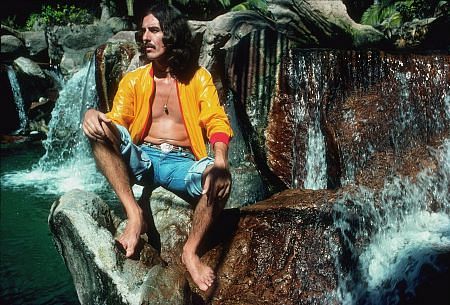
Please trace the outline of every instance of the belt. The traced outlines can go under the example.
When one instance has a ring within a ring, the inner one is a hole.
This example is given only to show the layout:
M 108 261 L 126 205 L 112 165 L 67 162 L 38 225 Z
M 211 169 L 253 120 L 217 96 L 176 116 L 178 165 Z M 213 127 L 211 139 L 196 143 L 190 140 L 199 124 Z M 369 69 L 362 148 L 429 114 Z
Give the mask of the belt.
M 163 152 L 163 153 L 176 152 L 192 153 L 190 149 L 186 147 L 177 146 L 172 144 L 167 143 L 155 144 L 148 142 L 143 142 L 142 146 L 143 145 L 153 148 L 157 149 Z

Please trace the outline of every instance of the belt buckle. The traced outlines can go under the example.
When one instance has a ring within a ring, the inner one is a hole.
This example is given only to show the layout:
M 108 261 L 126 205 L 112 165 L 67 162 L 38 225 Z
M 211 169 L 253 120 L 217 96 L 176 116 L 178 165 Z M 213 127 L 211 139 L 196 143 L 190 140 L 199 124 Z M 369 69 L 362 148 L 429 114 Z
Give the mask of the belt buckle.
M 160 148 L 163 153 L 168 153 L 172 151 L 174 147 L 172 144 L 166 143 L 162 143 L 161 145 L 160 143 Z

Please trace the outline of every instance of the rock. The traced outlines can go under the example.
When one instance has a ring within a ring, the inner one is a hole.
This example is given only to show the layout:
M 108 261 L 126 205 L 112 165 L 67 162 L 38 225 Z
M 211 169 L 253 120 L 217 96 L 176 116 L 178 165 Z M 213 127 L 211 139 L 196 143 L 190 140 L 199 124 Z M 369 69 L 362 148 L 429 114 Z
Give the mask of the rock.
M 108 207 L 98 196 L 78 190 L 74 190 L 66 194 L 53 204 L 49 217 L 49 225 L 57 247 L 64 259 L 72 275 L 81 304 L 148 304 L 148 296 L 161 299 L 158 304 L 162 304 L 170 296 L 171 304 L 187 304 L 189 291 L 185 286 L 185 279 L 182 271 L 165 267 L 157 252 L 147 244 L 144 243 L 138 260 L 127 259 L 118 249 L 115 244 L 114 237 L 121 221 L 110 211 Z
M 346 6 L 344 5 L 343 1 L 338 0 L 336 1 L 307 1 L 311 6 L 314 13 L 319 12 L 319 14 L 325 18 L 328 23 L 339 28 L 352 38 L 350 46 L 343 46 L 341 42 L 335 41 L 339 44 L 335 47 L 341 48 L 350 47 L 354 48 L 373 47 L 379 46 L 386 43 L 386 38 L 383 33 L 370 26 L 359 24 L 357 23 L 348 15 Z M 324 31 L 330 41 L 334 40 L 330 37 L 335 35 L 335 33 L 327 33 L 326 28 Z M 322 22 L 313 22 L 317 25 L 322 26 Z M 337 39 L 341 39 L 341 37 L 334 37 Z M 320 45 L 323 46 L 322 42 Z
M 111 29 L 113 33 L 117 33 L 121 31 L 123 31 L 129 29 L 129 26 L 128 21 L 123 19 L 119 17 L 110 17 L 106 22 L 106 23 Z
M 216 237 L 210 244 L 217 244 L 201 259 L 213 267 L 217 273 L 217 282 L 213 290 L 204 294 L 194 288 L 194 292 L 206 299 L 211 299 L 211 304 L 288 304 L 321 304 L 332 303 L 328 296 L 336 287 L 334 260 L 330 247 L 329 239 L 333 239 L 333 230 L 331 226 L 331 210 L 336 194 L 330 190 L 317 192 L 301 190 L 288 190 L 258 204 L 236 210 L 227 210 L 211 235 Z
M 135 40 L 136 32 L 137 31 L 120 31 L 115 34 L 115 35 L 110 38 L 109 38 L 107 42 L 118 43 L 123 42 L 136 43 L 136 38 Z
M 48 46 L 46 38 L 44 31 L 27 31 L 22 33 L 25 42 L 25 46 L 31 59 L 44 63 L 49 63 L 48 50 Z
M 46 77 L 45 72 L 44 74 L 43 70 L 39 67 L 40 66 L 30 59 L 23 57 L 19 57 L 14 61 L 14 65 L 18 68 L 17 69 L 26 74 L 32 77 L 40 78 L 41 79 L 45 79 Z
M 115 93 L 117 90 L 119 82 L 122 77 L 127 70 L 131 62 L 135 55 L 138 55 L 138 48 L 136 43 L 119 41 L 120 42 L 109 42 L 98 47 L 95 52 L 96 78 L 97 90 L 99 97 L 99 109 L 106 112 L 111 109 Z M 130 33 L 126 33 L 127 37 Z
M 298 304 L 301 299 L 304 304 L 315 304 L 326 299 L 326 295 L 336 287 L 333 258 L 330 254 L 328 239 L 322 236 L 332 236 L 329 225 L 331 204 L 337 195 L 333 192 L 289 191 L 262 203 L 239 210 L 231 209 L 225 211 L 210 233 L 202 248 L 203 260 L 215 269 L 217 274 L 217 286 L 205 293 L 199 291 L 189 279 L 189 287 L 184 277 L 185 271 L 179 260 L 180 252 L 189 228 L 190 216 L 186 218 L 176 211 L 184 208 L 175 196 L 165 191 L 157 191 L 151 199 L 156 226 L 159 230 L 163 247 L 162 255 L 168 264 L 167 268 L 148 244 L 144 244 L 139 260 L 125 259 L 115 246 L 113 238 L 123 227 L 118 219 L 101 199 L 93 194 L 77 190 L 66 194 L 53 204 L 49 218 L 49 224 L 57 246 L 72 275 L 81 304 L 190 304 L 189 299 L 205 302 L 209 298 L 213 304 Z
M 450 59 L 447 55 L 425 56 L 412 56 L 407 60 L 400 55 L 371 52 L 347 51 L 314 51 L 288 50 L 292 42 L 270 30 L 252 33 L 227 53 L 225 62 L 230 88 L 233 94 L 241 128 L 246 131 L 245 141 L 251 145 L 252 158 L 270 191 L 275 193 L 286 187 L 306 187 L 308 151 L 309 144 L 317 148 L 322 145 L 325 157 L 323 165 L 327 167 L 325 180 L 319 188 L 336 188 L 342 183 L 351 182 L 376 151 L 392 150 L 397 156 L 412 145 L 431 138 L 444 130 L 448 130 L 449 120 L 445 115 L 446 101 L 439 93 L 448 91 L 448 63 Z M 320 124 L 320 132 L 324 138 L 322 143 L 308 144 L 309 138 L 313 137 L 315 124 Z M 403 129 L 408 120 L 404 117 L 405 111 L 411 115 L 416 113 L 414 127 Z M 408 107 L 395 103 L 403 98 L 397 94 L 406 94 L 409 98 Z M 426 95 L 420 88 L 425 85 L 437 89 Z M 436 77 L 432 82 L 422 71 L 427 71 Z M 403 76 L 410 78 L 408 84 L 403 85 Z M 394 134 L 405 133 L 406 137 L 400 136 L 390 137 Z M 433 111 L 428 113 L 425 107 L 432 107 Z M 431 124 L 434 128 L 424 127 Z
M 95 49 L 102 44 L 104 44 L 109 38 L 113 36 L 113 32 L 111 28 L 104 24 L 100 23 L 96 25 L 83 25 L 55 26 L 47 32 L 49 48 L 49 55 L 51 63 L 57 65 L 59 64 L 65 74 L 73 74 L 88 61 L 89 57 L 88 53 L 93 54 Z
M 14 66 L 17 72 L 17 76 L 19 83 L 22 97 L 24 101 L 25 111 L 28 112 L 29 108 L 33 102 L 39 100 L 40 97 L 45 96 L 50 92 L 51 88 L 56 88 L 55 80 L 47 73 L 35 62 L 28 58 L 22 57 L 18 57 L 14 62 Z
M 200 52 L 199 64 L 210 70 L 212 69 L 221 48 L 231 47 L 237 43 L 240 39 L 249 33 L 258 29 L 269 27 L 269 23 L 261 16 L 254 12 L 250 11 L 245 11 L 243 12 L 230 12 L 217 17 L 206 25 Z
M 25 49 L 24 45 L 22 41 L 16 37 L 12 35 L 3 35 L 0 37 L 1 41 L 1 46 L 0 48 L 1 56 L 6 59 L 12 59 L 16 58 L 17 55 L 24 55 L 25 53 Z

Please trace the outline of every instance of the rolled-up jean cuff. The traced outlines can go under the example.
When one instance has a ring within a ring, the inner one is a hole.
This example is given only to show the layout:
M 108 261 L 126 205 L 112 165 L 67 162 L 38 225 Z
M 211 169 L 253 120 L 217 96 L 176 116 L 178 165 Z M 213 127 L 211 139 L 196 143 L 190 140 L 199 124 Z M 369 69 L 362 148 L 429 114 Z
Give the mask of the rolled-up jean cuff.
M 210 157 L 204 157 L 193 164 L 188 171 L 186 175 L 185 180 L 186 188 L 190 196 L 195 197 L 193 198 L 199 197 L 202 193 L 202 180 L 203 172 L 205 171 L 206 167 L 214 163 L 214 159 Z
M 133 144 L 132 139 L 127 129 L 119 124 L 115 124 L 120 134 L 120 141 L 121 139 L 120 150 L 121 154 L 124 161 L 129 167 L 133 176 L 135 177 L 136 181 L 139 185 L 143 177 L 144 172 L 148 170 L 151 166 L 151 161 L 143 151 L 137 146 Z

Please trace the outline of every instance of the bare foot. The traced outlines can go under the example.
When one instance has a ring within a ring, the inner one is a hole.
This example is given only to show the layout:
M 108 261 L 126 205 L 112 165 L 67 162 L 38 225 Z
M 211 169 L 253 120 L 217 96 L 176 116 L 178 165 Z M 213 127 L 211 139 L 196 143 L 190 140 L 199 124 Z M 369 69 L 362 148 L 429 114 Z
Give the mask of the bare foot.
M 183 253 L 182 260 L 196 285 L 198 286 L 200 290 L 205 291 L 213 284 L 215 277 L 213 270 L 208 266 L 202 263 L 197 255 L 193 254 L 191 255 Z
M 140 239 L 140 235 L 146 231 L 146 226 L 145 222 L 141 221 L 134 221 L 128 220 L 127 224 L 123 233 L 117 240 L 126 252 L 126 257 L 129 258 L 135 254 L 135 250 L 138 244 Z

